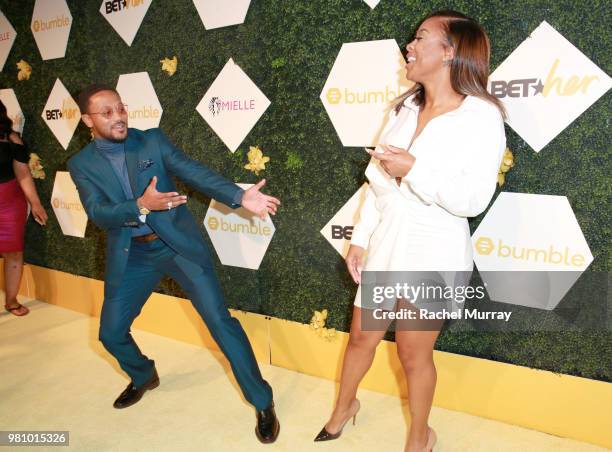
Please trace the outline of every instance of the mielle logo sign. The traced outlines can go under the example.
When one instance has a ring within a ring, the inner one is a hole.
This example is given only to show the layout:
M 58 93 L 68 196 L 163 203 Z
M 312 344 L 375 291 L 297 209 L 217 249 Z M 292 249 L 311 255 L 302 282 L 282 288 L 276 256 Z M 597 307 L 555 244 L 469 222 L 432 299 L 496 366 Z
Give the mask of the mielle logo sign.
M 72 98 L 68 99 L 64 99 L 62 102 L 62 107 L 55 109 L 46 109 L 45 111 L 46 119 L 49 120 L 59 120 L 57 119 L 71 120 L 75 118 L 79 115 L 79 109 L 70 106 L 75 104 Z
M 491 81 L 491 94 L 501 99 L 508 97 L 525 97 L 534 96 L 540 94 L 544 97 L 548 97 L 552 92 L 559 96 L 572 96 L 578 93 L 587 94 L 589 88 L 592 83 L 599 80 L 598 75 L 572 75 L 568 77 L 562 77 L 557 75 L 557 71 L 560 63 L 560 59 L 556 59 L 552 65 L 543 84 L 542 79 L 534 78 L 526 78 L 507 81 L 501 80 Z M 534 88 L 532 93 L 529 88 Z
M 225 219 L 211 215 L 208 217 L 207 222 L 209 228 L 214 231 L 221 230 L 219 231 L 241 234 L 247 234 L 265 236 L 272 236 L 272 229 L 264 223 L 258 222 L 235 222 L 230 219 Z
M 402 89 L 400 85 L 394 86 L 387 85 L 384 89 L 376 90 L 354 91 L 348 88 L 344 88 L 332 87 L 327 90 L 326 97 L 327 100 L 330 104 L 335 105 L 342 103 L 347 104 L 387 104 L 391 102 L 402 93 Z
M 71 22 L 70 18 L 64 15 L 60 16 L 50 20 L 41 20 L 37 19 L 32 22 L 32 28 L 35 33 L 42 32 L 59 28 L 70 26 Z
M 66 202 L 63 200 L 59 198 L 53 198 L 52 200 L 52 204 L 55 209 L 60 209 L 71 210 L 75 211 L 82 212 L 85 210 L 80 202 Z
M 479 237 L 475 242 L 474 247 L 478 254 L 485 256 L 494 256 L 498 258 L 503 258 L 521 261 L 527 261 L 551 264 L 569 267 L 581 267 L 585 264 L 586 258 L 583 254 L 570 251 L 569 247 L 565 246 L 560 250 L 553 245 L 546 245 L 540 248 L 526 247 L 504 243 L 502 239 L 498 239 L 495 241 L 489 237 Z
M 144 0 L 112 0 L 104 2 L 104 6 L 108 15 L 114 12 L 118 12 L 131 7 L 144 6 Z
M 248 99 L 236 99 L 224 100 L 219 97 L 214 96 L 216 97 L 212 97 L 209 103 L 209 110 L 214 117 L 223 111 L 247 111 L 256 109 L 256 99 L 252 98 Z

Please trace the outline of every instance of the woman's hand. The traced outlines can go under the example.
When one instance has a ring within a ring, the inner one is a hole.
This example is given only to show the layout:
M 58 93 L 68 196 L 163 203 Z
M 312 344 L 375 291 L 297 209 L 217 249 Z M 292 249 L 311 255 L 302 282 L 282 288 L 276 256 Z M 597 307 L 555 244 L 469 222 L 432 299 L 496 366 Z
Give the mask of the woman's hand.
M 48 215 L 43 207 L 40 203 L 35 203 L 31 205 L 31 212 L 35 221 L 39 224 L 43 226 L 45 226 L 48 219 Z
M 380 161 L 383 168 L 391 177 L 402 177 L 406 176 L 414 164 L 416 158 L 410 153 L 403 149 L 388 145 L 379 145 L 384 149 L 385 153 L 380 153 L 368 150 L 369 154 Z
M 361 278 L 361 273 L 363 266 L 363 260 L 364 248 L 354 245 L 350 245 L 348 253 L 345 259 L 346 264 L 349 272 L 352 278 L 356 284 L 360 284 Z

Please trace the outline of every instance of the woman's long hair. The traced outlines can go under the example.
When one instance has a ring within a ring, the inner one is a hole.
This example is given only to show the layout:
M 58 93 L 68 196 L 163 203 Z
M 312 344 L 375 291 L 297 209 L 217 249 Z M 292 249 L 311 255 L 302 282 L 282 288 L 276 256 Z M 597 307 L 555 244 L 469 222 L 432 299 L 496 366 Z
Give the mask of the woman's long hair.
M 8 116 L 6 107 L 0 99 L 0 139 L 7 139 L 12 131 L 13 122 Z
M 503 118 L 506 119 L 506 113 L 501 101 L 487 91 L 489 71 L 490 47 L 489 39 L 483 27 L 475 20 L 461 13 L 451 10 L 442 10 L 431 13 L 420 22 L 417 28 L 426 20 L 433 17 L 440 17 L 445 19 L 444 24 L 448 44 L 454 49 L 454 57 L 451 61 L 450 72 L 451 87 L 459 94 L 475 96 L 494 104 L 499 110 Z M 405 93 L 398 97 L 395 108 L 398 113 L 405 99 L 414 95 L 413 101 L 417 105 L 423 105 L 425 98 L 425 91 L 423 85 L 416 82 L 413 87 Z

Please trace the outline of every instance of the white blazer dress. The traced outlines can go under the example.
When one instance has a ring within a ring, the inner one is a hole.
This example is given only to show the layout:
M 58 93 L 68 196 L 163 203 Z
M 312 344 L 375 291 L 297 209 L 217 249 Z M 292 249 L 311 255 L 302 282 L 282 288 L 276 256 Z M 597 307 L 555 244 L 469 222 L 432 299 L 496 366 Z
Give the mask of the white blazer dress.
M 363 271 L 418 271 L 471 272 L 473 268 L 472 246 L 467 218 L 476 216 L 485 210 L 495 191 L 498 172 L 506 145 L 503 117 L 495 105 L 478 97 L 467 96 L 458 108 L 431 119 L 408 150 L 416 159 L 414 165 L 398 186 L 394 178 L 388 175 L 380 165 L 380 161 L 372 157 L 365 173 L 370 185 L 352 234 L 351 244 L 367 249 Z M 393 109 L 381 136 L 381 143 L 407 149 L 416 130 L 419 108 L 408 97 L 397 115 Z M 361 286 L 353 303 L 361 307 Z

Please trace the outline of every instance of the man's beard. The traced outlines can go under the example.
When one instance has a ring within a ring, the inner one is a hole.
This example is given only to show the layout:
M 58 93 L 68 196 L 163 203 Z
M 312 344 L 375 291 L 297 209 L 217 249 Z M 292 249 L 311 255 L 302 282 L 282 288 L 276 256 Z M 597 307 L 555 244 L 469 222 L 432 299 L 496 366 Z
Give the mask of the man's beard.
M 113 129 L 111 126 L 111 131 L 106 137 L 106 135 L 101 137 L 105 139 L 105 140 L 116 143 L 122 143 L 126 140 L 128 135 L 127 130 L 128 132 L 127 124 L 123 122 L 121 122 L 113 125 L 122 124 L 124 125 L 126 132 L 125 131 L 125 136 L 121 138 L 117 138 L 112 135 L 112 131 Z

